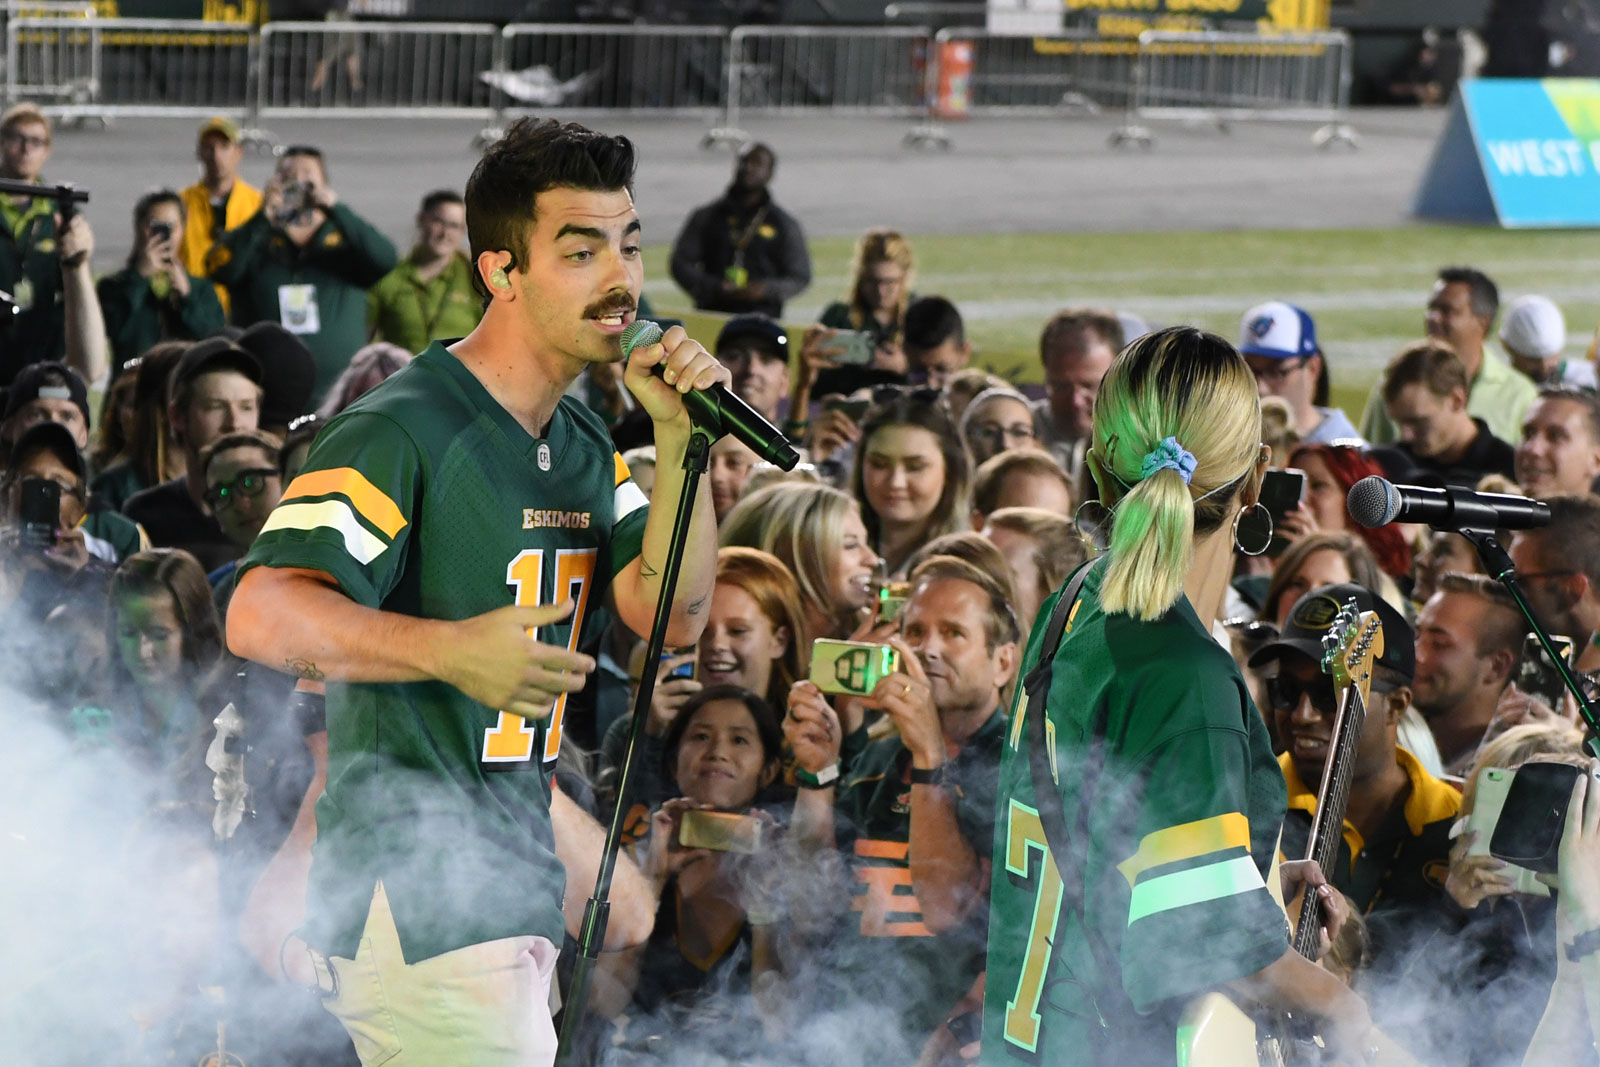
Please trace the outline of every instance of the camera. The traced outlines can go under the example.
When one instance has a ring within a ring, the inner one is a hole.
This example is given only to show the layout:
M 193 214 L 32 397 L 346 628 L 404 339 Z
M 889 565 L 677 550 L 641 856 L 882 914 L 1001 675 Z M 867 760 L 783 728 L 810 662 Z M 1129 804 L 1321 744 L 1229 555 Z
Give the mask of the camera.
M 862 696 L 869 695 L 881 679 L 899 670 L 900 655 L 893 647 L 871 643 L 819 639 L 813 642 L 809 679 L 821 692 L 841 695 Z
M 151 242 L 162 242 L 169 241 L 172 237 L 174 232 L 171 223 L 164 221 L 151 222 L 148 228 Z
M 293 224 L 311 213 L 314 207 L 312 185 L 296 180 L 285 184 L 282 195 L 282 204 L 275 220 L 281 225 Z

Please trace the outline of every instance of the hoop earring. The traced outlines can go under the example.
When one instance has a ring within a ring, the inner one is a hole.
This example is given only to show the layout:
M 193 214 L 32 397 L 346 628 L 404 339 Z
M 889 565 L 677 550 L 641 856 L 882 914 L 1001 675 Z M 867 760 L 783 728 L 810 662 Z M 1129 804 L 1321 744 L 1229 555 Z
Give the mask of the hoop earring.
M 1112 511 L 1097 499 L 1089 499 L 1080 503 L 1074 514 L 1073 525 L 1080 539 L 1097 554 L 1105 551 L 1109 543 L 1109 536 L 1113 518 Z
M 1248 556 L 1259 556 L 1267 551 L 1273 538 L 1274 527 L 1270 511 L 1258 501 L 1249 507 L 1240 510 L 1236 515 L 1232 525 L 1232 535 L 1237 550 Z M 1243 522 L 1247 513 L 1259 512 L 1248 521 Z

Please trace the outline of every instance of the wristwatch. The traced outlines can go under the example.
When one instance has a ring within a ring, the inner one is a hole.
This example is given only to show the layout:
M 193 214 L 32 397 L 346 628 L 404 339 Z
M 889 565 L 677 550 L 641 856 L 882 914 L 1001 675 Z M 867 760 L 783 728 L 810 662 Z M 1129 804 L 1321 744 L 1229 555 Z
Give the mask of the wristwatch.
M 840 775 L 840 763 L 836 761 L 814 774 L 798 766 L 793 770 L 797 784 L 800 788 L 811 789 L 818 789 L 831 788 Z

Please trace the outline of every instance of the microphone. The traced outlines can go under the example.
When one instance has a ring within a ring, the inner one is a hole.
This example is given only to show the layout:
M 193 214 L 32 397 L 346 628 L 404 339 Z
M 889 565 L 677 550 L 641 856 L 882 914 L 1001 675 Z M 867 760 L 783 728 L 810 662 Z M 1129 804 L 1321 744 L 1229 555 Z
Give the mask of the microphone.
M 692 389 L 681 396 L 694 424 L 718 436 L 731 435 L 751 449 L 762 459 L 788 472 L 798 464 L 799 456 L 782 433 L 743 400 L 718 383 L 705 390 Z M 645 320 L 634 320 L 621 333 L 621 351 L 625 361 L 636 347 L 653 345 L 661 341 L 663 332 L 658 324 Z M 664 372 L 664 363 L 651 367 L 651 373 L 660 379 Z
M 1514 529 L 1524 529 L 1545 526 L 1550 520 L 1549 506 L 1542 502 L 1521 496 L 1479 493 L 1461 488 L 1438 489 L 1406 485 L 1396 485 L 1379 476 L 1369 476 L 1355 483 L 1347 495 L 1348 514 L 1364 527 L 1375 528 L 1393 522 L 1416 523 L 1447 531 Z

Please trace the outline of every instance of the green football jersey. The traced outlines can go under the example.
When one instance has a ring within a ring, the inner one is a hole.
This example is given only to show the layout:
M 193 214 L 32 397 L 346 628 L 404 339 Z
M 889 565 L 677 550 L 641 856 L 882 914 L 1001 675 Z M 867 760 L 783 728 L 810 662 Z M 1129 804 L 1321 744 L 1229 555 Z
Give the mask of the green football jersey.
M 530 635 L 544 643 L 576 648 L 587 614 L 601 603 L 609 581 L 639 552 L 647 506 L 598 417 L 569 397 L 560 401 L 542 439 L 532 438 L 450 352 L 438 342 L 327 425 L 240 567 L 310 568 L 330 575 L 347 597 L 365 606 L 415 617 L 460 620 L 509 605 L 575 601 L 570 619 Z M 555 855 L 549 812 L 551 767 L 559 748 L 566 697 L 544 721 L 532 722 L 481 704 L 441 681 L 328 685 L 329 766 L 326 791 L 317 806 L 318 832 L 311 878 L 307 941 L 330 954 L 353 958 L 376 880 L 383 880 L 408 963 L 480 942 L 531 934 L 562 942 L 564 872 Z
M 1100 568 L 1086 579 L 1056 656 L 1044 710 L 1052 764 L 1082 883 L 1083 911 L 1071 907 L 1041 824 L 1028 757 L 1031 735 L 1020 687 L 1002 754 L 996 818 L 982 1058 L 988 1066 L 1174 1063 L 1176 1016 L 1188 996 L 1256 971 L 1282 955 L 1288 944 L 1287 920 L 1266 885 L 1285 808 L 1285 787 L 1262 720 L 1229 653 L 1217 645 L 1185 599 L 1154 623 L 1100 610 Z M 1037 663 L 1046 626 L 1036 626 L 1020 672 L 1025 677 Z M 1040 619 L 1049 619 L 1060 591 L 1041 608 Z M 1088 753 L 1099 745 L 1098 767 Z

